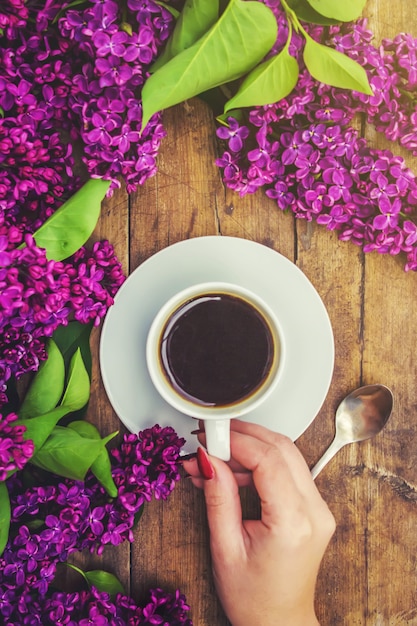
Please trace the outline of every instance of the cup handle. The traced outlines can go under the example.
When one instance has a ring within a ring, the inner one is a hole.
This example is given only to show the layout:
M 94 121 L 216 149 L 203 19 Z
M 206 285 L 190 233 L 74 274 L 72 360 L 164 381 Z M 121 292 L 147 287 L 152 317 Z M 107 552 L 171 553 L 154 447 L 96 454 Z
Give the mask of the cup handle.
M 206 442 L 208 453 L 225 461 L 230 461 L 230 419 L 225 419 L 217 420 L 211 419 L 209 420 L 204 420 L 204 424 L 206 437 Z

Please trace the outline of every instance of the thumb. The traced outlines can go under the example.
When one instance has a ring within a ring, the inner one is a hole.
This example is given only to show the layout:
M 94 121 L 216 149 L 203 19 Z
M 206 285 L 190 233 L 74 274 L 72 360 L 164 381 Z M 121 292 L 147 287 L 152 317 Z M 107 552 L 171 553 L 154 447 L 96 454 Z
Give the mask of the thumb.
M 211 464 L 214 474 L 210 480 L 204 480 L 204 492 L 206 504 L 208 521 L 210 531 L 211 551 L 214 559 L 222 558 L 225 554 L 230 560 L 230 554 L 240 552 L 243 546 L 243 537 L 242 514 L 238 485 L 232 472 L 226 463 L 215 457 L 210 456 L 202 449 L 207 462 Z

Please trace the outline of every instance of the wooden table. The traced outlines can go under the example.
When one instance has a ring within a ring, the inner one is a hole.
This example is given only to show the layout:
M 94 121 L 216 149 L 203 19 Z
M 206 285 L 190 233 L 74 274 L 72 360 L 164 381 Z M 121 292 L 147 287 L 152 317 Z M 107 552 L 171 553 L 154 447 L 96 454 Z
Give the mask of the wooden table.
M 214 122 L 208 107 L 196 99 L 165 112 L 164 121 L 168 134 L 160 151 L 158 175 L 129 197 L 122 189 L 106 202 L 95 236 L 111 240 L 128 273 L 157 251 L 180 240 L 207 235 L 229 235 L 254 240 L 275 249 L 295 263 L 311 281 L 326 304 L 333 326 L 336 352 L 334 374 L 330 390 L 319 415 L 297 443 L 311 467 L 333 438 L 335 408 L 347 393 L 361 384 L 381 382 L 391 386 L 395 395 L 395 410 L 383 433 L 370 442 L 350 446 L 341 451 L 316 481 L 336 518 L 338 527 L 323 562 L 317 589 L 317 612 L 323 626 L 395 626 L 417 623 L 416 567 L 417 563 L 417 378 L 415 354 L 417 345 L 417 317 L 415 309 L 417 274 L 404 272 L 400 260 L 375 253 L 364 256 L 355 245 L 338 241 L 336 234 L 283 213 L 262 192 L 241 198 L 224 187 L 214 160 L 218 153 Z M 224 626 L 228 623 L 213 591 L 203 496 L 186 480 L 181 480 L 169 501 L 149 504 L 135 533 L 135 543 L 107 551 L 92 564 L 115 572 L 135 598 L 140 599 L 147 588 L 158 585 L 168 589 L 182 588 L 191 606 L 195 626 Z M 405 31 L 417 35 L 417 20 L 412 1 L 368 0 L 365 13 L 378 40 Z M 92 336 L 95 366 L 89 418 L 99 425 L 104 435 L 121 426 L 108 401 L 100 379 L 98 360 L 99 331 Z M 367 126 L 364 131 L 373 146 L 386 147 L 388 143 Z M 245 515 L 259 514 L 255 496 L 245 495 Z M 404 155 L 410 167 L 417 171 L 417 160 Z

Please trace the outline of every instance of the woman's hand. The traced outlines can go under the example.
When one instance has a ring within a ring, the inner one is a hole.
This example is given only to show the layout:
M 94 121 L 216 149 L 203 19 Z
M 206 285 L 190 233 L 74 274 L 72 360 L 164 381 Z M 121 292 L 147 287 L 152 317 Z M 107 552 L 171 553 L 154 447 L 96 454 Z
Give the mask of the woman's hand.
M 335 529 L 334 518 L 317 490 L 304 459 L 296 447 L 288 438 L 274 433 L 261 426 L 233 420 L 231 427 L 231 443 L 232 459 L 229 464 L 207 455 L 203 449 L 199 454 L 199 461 L 184 461 L 184 466 L 195 485 L 204 489 L 210 533 L 210 543 L 215 584 L 222 605 L 233 626 L 312 626 L 318 624 L 314 609 L 314 592 L 319 566 L 328 543 Z M 253 484 L 259 495 L 262 509 L 261 520 L 243 520 L 238 487 Z M 204 433 L 199 438 L 204 441 Z

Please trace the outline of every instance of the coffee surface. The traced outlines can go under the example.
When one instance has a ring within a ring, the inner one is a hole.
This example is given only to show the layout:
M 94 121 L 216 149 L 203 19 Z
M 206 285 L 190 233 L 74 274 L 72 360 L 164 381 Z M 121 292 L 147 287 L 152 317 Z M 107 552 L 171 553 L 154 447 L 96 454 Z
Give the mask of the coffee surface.
M 200 405 L 211 406 L 225 406 L 233 404 L 253 394 L 266 379 L 274 361 L 274 339 L 268 323 L 260 313 L 249 303 L 239 297 L 219 293 L 200 296 L 187 302 L 174 312 L 163 330 L 160 343 L 160 354 L 163 371 L 174 389 L 182 396 Z

